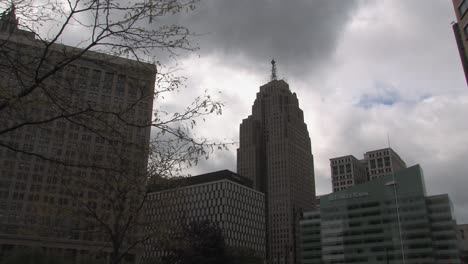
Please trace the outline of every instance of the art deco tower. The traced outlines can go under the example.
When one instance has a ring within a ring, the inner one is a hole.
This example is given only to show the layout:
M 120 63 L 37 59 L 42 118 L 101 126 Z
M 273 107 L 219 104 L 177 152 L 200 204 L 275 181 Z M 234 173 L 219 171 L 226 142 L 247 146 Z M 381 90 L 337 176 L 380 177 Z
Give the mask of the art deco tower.
M 312 209 L 315 196 L 314 169 L 313 158 L 311 151 L 311 144 L 306 124 L 304 122 L 303 112 L 300 108 L 296 94 L 291 92 L 287 83 L 282 80 L 277 80 L 275 62 L 272 60 L 272 76 L 271 81 L 261 87 L 252 108 L 252 114 L 241 122 L 240 129 L 240 146 L 237 152 L 237 168 L 239 174 L 253 180 L 255 189 L 262 191 L 266 194 L 267 246 L 268 263 L 294 263 L 296 258 L 298 259 L 297 237 L 295 232 L 301 210 L 306 211 Z

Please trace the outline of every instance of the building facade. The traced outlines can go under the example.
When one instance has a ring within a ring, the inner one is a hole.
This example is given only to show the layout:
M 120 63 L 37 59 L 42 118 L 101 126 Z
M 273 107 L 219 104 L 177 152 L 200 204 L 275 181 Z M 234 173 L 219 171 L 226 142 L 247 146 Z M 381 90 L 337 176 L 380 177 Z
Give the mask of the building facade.
M 352 155 L 349 155 L 330 159 L 331 176 L 333 192 L 344 190 L 349 187 L 382 177 L 387 176 L 402 169 L 406 168 L 406 164 L 394 150 L 390 148 L 384 148 L 386 149 L 381 149 L 369 151 L 364 154 L 364 159 L 359 160 Z
M 78 56 L 83 50 L 55 43 L 45 48 L 45 42 L 35 39 L 33 33 L 18 29 L 18 23 L 13 7 L 2 15 L 0 26 L 0 76 L 2 80 L 0 101 L 0 253 L 23 247 L 39 247 L 51 254 L 65 257 L 68 261 L 88 263 L 91 256 L 107 262 L 110 250 L 108 234 L 99 227 L 96 217 L 105 222 L 112 221 L 116 214 L 110 200 L 112 188 L 124 183 L 131 176 L 137 189 L 144 189 L 150 132 L 150 126 L 146 127 L 151 121 L 156 67 L 152 65 L 90 51 Z M 125 260 L 135 262 L 139 255 L 132 252 Z M 135 188 L 129 196 L 137 195 Z M 89 216 L 92 212 L 96 213 L 95 217 Z M 114 179 L 115 183 L 110 183 L 109 179 Z
M 457 226 L 458 232 L 458 238 L 460 251 L 462 263 L 465 264 L 467 264 L 468 262 L 468 224 L 461 224 Z
M 180 229 L 181 225 L 196 222 L 208 221 L 218 227 L 222 231 L 226 245 L 232 248 L 246 249 L 255 252 L 257 256 L 265 258 L 265 218 L 264 214 L 265 200 L 265 194 L 251 188 L 252 182 L 228 170 L 224 170 L 177 180 L 171 180 L 162 187 L 156 187 L 149 195 L 145 211 L 148 224 L 147 233 L 156 232 L 160 234 L 167 234 L 170 241 L 175 231 Z M 159 247 L 161 235 L 149 240 L 145 247 L 145 259 L 150 260 L 165 256 L 166 252 Z
M 239 174 L 253 180 L 254 188 L 265 193 L 266 197 L 267 237 L 267 254 L 269 263 L 294 263 L 297 256 L 297 240 L 296 233 L 299 211 L 313 209 L 315 197 L 314 166 L 310 140 L 306 124 L 296 94 L 291 92 L 287 83 L 282 80 L 276 80 L 274 73 L 273 80 L 261 87 L 252 108 L 252 114 L 247 118 L 243 120 L 240 126 L 240 146 L 237 151 L 237 168 Z
M 332 180 L 332 187 L 334 192 L 337 191 L 343 190 L 351 186 L 364 183 L 368 181 L 368 177 L 367 173 L 366 164 L 356 158 L 352 154 L 347 156 L 339 157 L 330 159 L 331 174 Z
M 369 180 L 373 180 L 381 177 L 391 175 L 391 174 L 407 167 L 404 161 L 400 157 L 393 149 L 389 148 L 384 148 L 386 149 L 381 149 L 377 150 L 369 151 L 364 154 L 364 160 L 366 161 Z
M 457 21 L 452 24 L 453 29 L 461 61 L 465 76 L 466 81 L 468 82 L 468 18 L 467 14 L 468 10 L 468 0 L 452 0 L 453 5 L 455 10 Z
M 320 209 L 319 211 L 317 207 L 315 211 L 304 212 L 302 218 L 300 222 L 301 238 L 301 263 L 303 264 L 322 263 L 322 257 L 321 228 Z
M 303 263 L 404 263 L 411 264 L 460 263 L 456 234 L 456 225 L 450 200 L 447 195 L 426 196 L 425 186 L 421 169 L 418 164 L 398 172 L 393 176 L 385 176 L 367 183 L 351 187 L 343 191 L 321 197 L 319 210 L 305 213 L 305 218 L 301 221 L 302 243 L 303 251 L 302 255 Z M 321 257 L 318 257 L 319 244 Z

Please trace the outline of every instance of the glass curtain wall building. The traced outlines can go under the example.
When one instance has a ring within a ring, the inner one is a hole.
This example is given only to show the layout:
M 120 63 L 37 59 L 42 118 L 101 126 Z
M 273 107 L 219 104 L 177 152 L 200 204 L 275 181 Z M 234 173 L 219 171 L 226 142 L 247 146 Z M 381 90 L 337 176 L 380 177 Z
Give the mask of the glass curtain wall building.
M 448 195 L 427 196 L 424 184 L 422 170 L 418 164 L 407 169 L 401 170 L 392 177 L 391 175 L 321 197 L 319 210 L 304 213 L 304 218 L 301 222 L 302 248 L 302 257 L 303 263 L 399 263 L 412 264 L 447 263 L 456 264 L 460 262 L 456 233 L 456 223 L 453 217 L 452 207 Z

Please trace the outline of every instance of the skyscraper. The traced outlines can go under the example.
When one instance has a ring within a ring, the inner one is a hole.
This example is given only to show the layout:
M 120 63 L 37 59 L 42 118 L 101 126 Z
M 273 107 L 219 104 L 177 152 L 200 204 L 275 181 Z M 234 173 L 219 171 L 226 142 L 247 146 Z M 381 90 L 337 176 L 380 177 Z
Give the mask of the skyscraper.
M 466 80 L 468 83 L 468 23 L 467 25 L 468 20 L 468 16 L 466 15 L 468 12 L 468 0 L 452 0 L 456 15 L 457 22 L 453 23 L 452 25 L 455 37 L 456 42 L 458 47 L 460 57 L 465 75 Z
M 300 108 L 296 94 L 291 92 L 287 83 L 283 80 L 277 80 L 275 62 L 272 60 L 272 76 L 271 81 L 261 87 L 252 108 L 252 114 L 241 122 L 240 129 L 240 146 L 237 152 L 237 165 L 239 174 L 252 180 L 256 189 L 266 194 L 267 252 L 269 263 L 294 263 L 297 256 L 297 238 L 295 233 L 300 211 L 313 208 L 315 197 L 314 166 L 310 140 L 306 124 L 304 122 L 303 112 Z

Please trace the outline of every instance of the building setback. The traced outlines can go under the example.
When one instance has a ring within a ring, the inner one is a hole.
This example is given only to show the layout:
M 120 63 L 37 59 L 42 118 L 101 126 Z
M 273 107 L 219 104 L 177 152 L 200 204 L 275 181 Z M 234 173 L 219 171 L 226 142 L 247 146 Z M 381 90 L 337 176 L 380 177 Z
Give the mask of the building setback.
M 125 176 L 130 176 L 144 188 L 150 132 L 150 127 L 125 125 L 126 122 L 141 125 L 150 124 L 152 116 L 152 107 L 156 69 L 154 65 L 89 51 L 46 78 L 35 91 L 22 97 L 21 107 L 3 107 L 0 116 L 0 131 L 24 123 L 33 123 L 37 120 L 48 120 L 35 125 L 25 125 L 0 135 L 0 224 L 0 254 L 19 247 L 36 247 L 45 249 L 49 254 L 67 257 L 67 261 L 89 263 L 89 258 L 100 257 L 103 262 L 110 256 L 109 238 L 93 219 L 86 216 L 84 207 L 92 208 L 106 220 L 112 218 L 111 204 L 100 188 L 110 187 L 104 185 L 106 178 L 111 176 L 98 169 L 109 167 L 119 170 L 118 164 L 127 164 Z M 82 52 L 82 50 L 59 44 L 51 45 L 46 54 L 44 43 L 34 38 L 34 33 L 18 29 L 18 24 L 13 7 L 2 15 L 0 26 L 0 39 L 2 51 L 0 55 L 0 77 L 2 81 L 2 96 L 9 93 L 17 94 L 34 81 L 35 68 L 41 63 L 43 69 L 49 70 L 54 68 L 55 63 Z M 68 118 L 52 118 L 61 114 L 72 113 L 91 106 L 102 113 L 89 120 L 86 115 L 77 114 Z M 138 255 L 133 251 L 124 259 L 130 262 L 138 261 Z M 65 109 L 59 109 L 58 104 L 51 103 L 47 98 L 56 98 Z M 104 112 L 121 113 L 120 121 L 114 116 Z M 111 124 L 114 134 L 110 136 L 107 124 Z M 114 180 L 121 176 L 116 173 L 111 174 Z M 44 96 L 45 90 L 53 94 L 48 97 Z M 80 164 L 80 166 L 68 166 L 62 164 Z M 40 60 L 45 53 L 46 60 Z
M 381 263 L 432 264 L 456 264 L 460 262 L 456 233 L 456 226 L 451 203 L 447 195 L 426 196 L 423 175 L 419 164 L 395 173 L 395 179 L 391 176 L 385 176 L 367 183 L 350 187 L 343 191 L 322 196 L 319 209 L 304 213 L 304 218 L 301 222 L 302 242 L 302 263 L 357 263 L 368 263 L 377 264 Z M 395 200 L 395 187 L 397 196 Z
M 461 61 L 465 76 L 465 79 L 468 83 L 468 14 L 467 16 L 468 10 L 468 0 L 452 0 L 453 5 L 455 10 L 457 21 L 452 24 L 453 29 Z
M 330 164 L 332 184 L 333 192 L 344 190 L 351 186 L 364 183 L 370 180 L 372 180 L 389 175 L 402 169 L 406 168 L 406 164 L 394 150 L 390 148 L 384 148 L 386 149 L 381 149 L 369 151 L 364 154 L 364 159 L 359 160 L 352 155 L 349 155 L 330 159 Z
M 303 112 L 300 108 L 296 94 L 291 92 L 287 83 L 282 80 L 276 80 L 274 60 L 272 61 L 273 67 L 272 81 L 260 87 L 260 91 L 257 95 L 252 108 L 252 114 L 247 118 L 243 120 L 240 126 L 240 146 L 237 152 L 237 168 L 239 174 L 252 180 L 255 189 L 264 192 L 266 196 L 267 246 L 268 263 L 294 263 L 297 255 L 297 238 L 295 233 L 300 209 L 309 210 L 313 208 L 315 197 L 314 168 L 310 139 L 304 119 Z
M 170 180 L 152 187 L 152 191 L 149 195 L 145 210 L 148 225 L 146 233 L 155 232 L 159 234 L 148 241 L 145 246 L 145 259 L 149 261 L 161 258 L 167 254 L 159 245 L 161 234 L 166 234 L 171 241 L 171 236 L 184 225 L 194 222 L 208 221 L 218 227 L 222 232 L 227 246 L 233 248 L 246 249 L 254 252 L 259 257 L 265 258 L 265 218 L 264 214 L 265 198 L 263 193 L 251 188 L 252 182 L 231 171 L 225 170 L 176 180 Z

